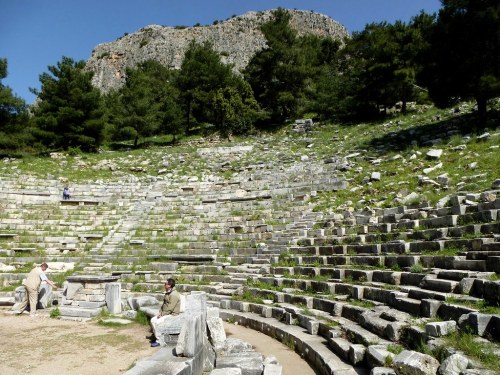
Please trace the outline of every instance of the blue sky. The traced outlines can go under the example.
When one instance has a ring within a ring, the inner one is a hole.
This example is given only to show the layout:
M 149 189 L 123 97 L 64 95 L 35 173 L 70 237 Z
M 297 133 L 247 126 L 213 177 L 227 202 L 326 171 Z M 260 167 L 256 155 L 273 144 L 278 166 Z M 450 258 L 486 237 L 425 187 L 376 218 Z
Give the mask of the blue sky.
M 48 71 L 47 66 L 57 64 L 64 55 L 75 60 L 88 60 L 95 45 L 113 41 L 127 33 L 132 33 L 147 25 L 155 24 L 167 26 L 191 26 L 197 23 L 210 26 L 214 20 L 224 20 L 234 15 L 239 15 L 251 10 L 259 11 L 280 7 L 292 9 L 311 10 L 327 15 L 344 25 L 350 32 L 362 30 L 367 23 L 386 21 L 392 23 L 397 20 L 408 21 L 422 10 L 431 13 L 437 12 L 441 6 L 440 0 L 264 0 L 187 0 L 181 1 L 164 0 L 0 0 L 0 58 L 8 58 L 8 77 L 1 82 L 10 87 L 16 95 L 26 100 L 30 104 L 35 98 L 29 91 L 29 87 L 40 89 L 39 74 Z

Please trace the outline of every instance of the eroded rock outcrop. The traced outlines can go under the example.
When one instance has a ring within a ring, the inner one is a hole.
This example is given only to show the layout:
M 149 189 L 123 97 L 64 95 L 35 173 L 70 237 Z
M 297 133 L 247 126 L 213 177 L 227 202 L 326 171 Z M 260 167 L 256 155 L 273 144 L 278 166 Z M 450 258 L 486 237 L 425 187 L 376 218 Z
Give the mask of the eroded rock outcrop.
M 223 63 L 232 64 L 236 70 L 240 70 L 246 66 L 254 54 L 266 45 L 265 39 L 260 30 L 260 26 L 271 19 L 272 15 L 271 11 L 263 12 L 250 12 L 210 26 L 184 27 L 167 27 L 156 25 L 147 26 L 131 34 L 126 35 L 113 42 L 100 44 L 93 50 L 90 58 L 87 62 L 86 69 L 94 72 L 93 84 L 104 92 L 118 88 L 125 82 L 125 72 L 127 67 L 132 67 L 146 60 L 153 59 L 168 67 L 175 69 L 179 68 L 189 43 L 194 40 L 200 43 L 208 41 L 212 43 L 215 50 L 221 54 Z M 296 29 L 299 35 L 310 34 L 330 37 L 341 40 L 348 35 L 346 29 L 339 23 L 327 16 L 309 11 L 290 10 L 291 16 L 291 26 Z

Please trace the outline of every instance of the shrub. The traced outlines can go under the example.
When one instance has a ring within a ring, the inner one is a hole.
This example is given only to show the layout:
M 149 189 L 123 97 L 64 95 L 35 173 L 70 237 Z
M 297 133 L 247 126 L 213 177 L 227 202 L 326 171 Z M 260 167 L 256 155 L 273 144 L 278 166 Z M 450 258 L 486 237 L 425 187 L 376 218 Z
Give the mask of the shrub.
M 59 319 L 61 315 L 61 313 L 57 306 L 56 308 L 53 309 L 50 313 L 50 318 L 57 319 Z

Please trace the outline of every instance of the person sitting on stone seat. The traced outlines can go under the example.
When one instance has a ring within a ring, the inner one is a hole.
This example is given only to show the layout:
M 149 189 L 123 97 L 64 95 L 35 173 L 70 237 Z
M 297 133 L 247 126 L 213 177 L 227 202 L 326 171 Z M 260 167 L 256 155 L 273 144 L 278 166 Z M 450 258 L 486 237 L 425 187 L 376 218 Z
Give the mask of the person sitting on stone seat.
M 176 289 L 175 291 L 175 279 L 169 278 L 165 284 L 165 293 L 163 303 L 161 307 L 157 316 L 152 317 L 150 321 L 154 336 L 154 341 L 152 340 L 151 346 L 154 347 L 160 346 L 160 344 L 157 340 L 158 336 L 158 325 L 164 322 L 168 317 L 175 316 L 179 315 L 181 307 L 181 299 L 180 295 Z
M 70 199 L 70 191 L 68 187 L 66 185 L 63 190 L 63 199 L 66 200 Z

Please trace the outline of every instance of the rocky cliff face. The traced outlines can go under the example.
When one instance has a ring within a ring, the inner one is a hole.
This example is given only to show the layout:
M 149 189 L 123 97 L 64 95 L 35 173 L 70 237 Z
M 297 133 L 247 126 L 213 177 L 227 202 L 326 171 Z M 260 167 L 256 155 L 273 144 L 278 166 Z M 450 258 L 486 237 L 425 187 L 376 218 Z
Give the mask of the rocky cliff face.
M 103 92 L 107 92 L 120 87 L 125 81 L 125 71 L 127 67 L 133 67 L 142 62 L 151 59 L 156 60 L 168 67 L 175 69 L 180 67 L 186 49 L 192 40 L 201 43 L 208 41 L 212 43 L 215 50 L 221 54 L 223 63 L 234 64 L 235 69 L 240 70 L 246 66 L 254 54 L 266 45 L 265 39 L 260 30 L 260 26 L 272 18 L 271 10 L 263 12 L 249 12 L 212 26 L 186 27 L 166 27 L 155 25 L 147 26 L 134 33 L 124 36 L 113 42 L 101 44 L 96 47 L 86 65 L 86 69 L 94 72 L 93 84 Z M 308 11 L 290 10 L 291 18 L 291 25 L 300 35 L 311 34 L 330 37 L 341 40 L 348 35 L 347 30 L 339 23 L 324 15 Z

